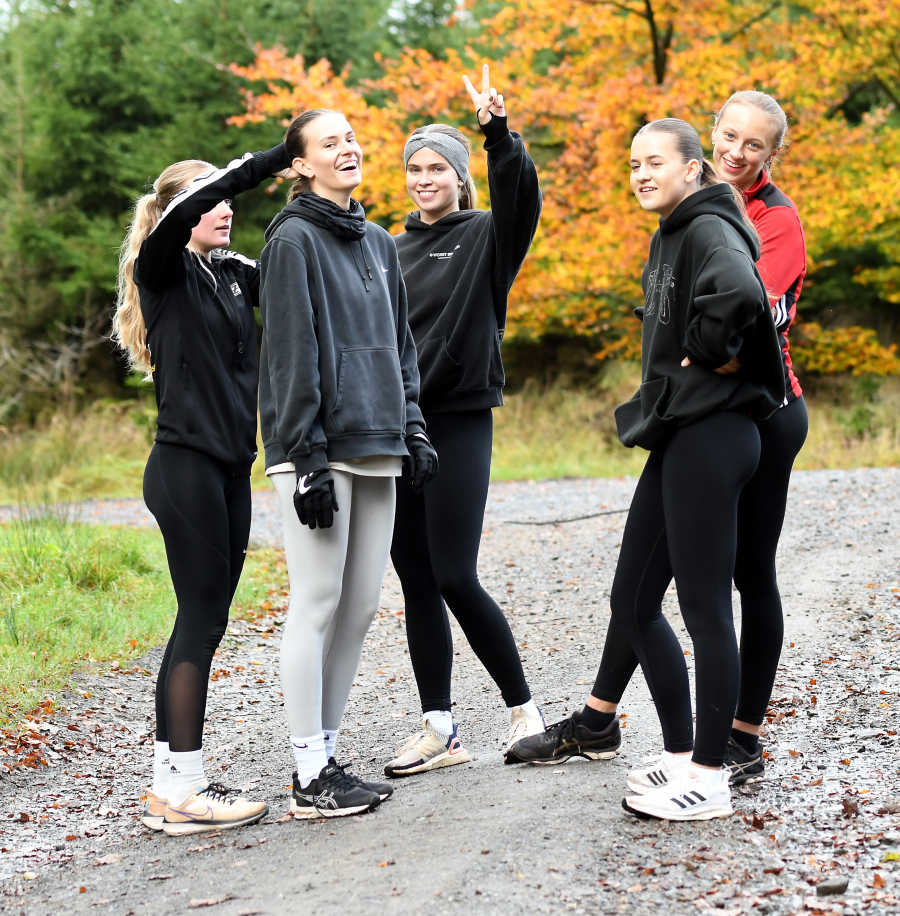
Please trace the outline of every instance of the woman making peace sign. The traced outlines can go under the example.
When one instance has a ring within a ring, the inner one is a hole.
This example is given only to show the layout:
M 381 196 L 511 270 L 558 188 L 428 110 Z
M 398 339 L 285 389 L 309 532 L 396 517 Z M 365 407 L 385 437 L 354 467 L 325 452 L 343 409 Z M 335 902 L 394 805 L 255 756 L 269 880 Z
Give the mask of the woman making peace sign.
M 407 189 L 417 209 L 406 218 L 406 232 L 395 238 L 409 301 L 409 323 L 416 343 L 421 384 L 419 403 L 441 462 L 440 473 L 418 493 L 408 479 L 397 478 L 397 504 L 391 557 L 403 587 L 410 654 L 422 703 L 423 724 L 386 767 L 387 776 L 402 776 L 468 761 L 451 714 L 450 680 L 453 650 L 445 602 L 458 621 L 471 646 L 500 689 L 512 716 L 507 748 L 519 738 L 544 730 L 543 718 L 531 697 L 513 635 L 501 610 L 479 583 L 476 569 L 489 480 L 492 445 L 492 408 L 503 406 L 504 374 L 500 355 L 509 291 L 528 251 L 539 221 L 542 199 L 536 170 L 520 136 L 508 130 L 504 99 L 490 83 L 489 67 L 484 65 L 481 92 L 463 77 L 486 142 L 491 210 L 476 210 L 476 188 L 469 174 L 470 142 L 458 129 L 445 124 L 430 124 L 413 131 L 404 148 Z

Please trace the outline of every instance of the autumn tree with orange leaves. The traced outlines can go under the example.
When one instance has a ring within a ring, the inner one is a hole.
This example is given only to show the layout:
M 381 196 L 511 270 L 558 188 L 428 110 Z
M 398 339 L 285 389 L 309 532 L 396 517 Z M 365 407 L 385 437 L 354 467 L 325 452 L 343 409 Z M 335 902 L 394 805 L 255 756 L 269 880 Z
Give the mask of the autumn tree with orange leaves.
M 349 72 L 333 73 L 325 60 L 311 65 L 276 48 L 259 50 L 253 66 L 233 69 L 247 81 L 246 108 L 235 123 L 289 118 L 302 109 L 340 107 L 357 130 L 367 155 L 361 197 L 371 217 L 398 232 L 409 207 L 402 170 L 401 148 L 411 128 L 434 120 L 456 124 L 475 140 L 478 133 L 460 77 L 485 61 L 506 98 L 511 127 L 522 132 L 539 167 L 545 202 L 540 231 L 510 300 L 508 335 L 537 338 L 548 333 L 572 333 L 596 340 L 598 357 L 635 355 L 640 329 L 631 312 L 641 297 L 639 277 L 655 221 L 634 202 L 628 183 L 627 159 L 631 138 L 644 121 L 675 116 L 694 123 L 708 147 L 713 114 L 733 91 L 757 87 L 777 97 L 791 119 L 792 147 L 774 177 L 798 206 L 806 229 L 811 274 L 834 250 L 876 245 L 882 265 L 858 271 L 854 282 L 874 289 L 887 301 L 900 303 L 900 130 L 896 117 L 900 92 L 900 6 L 890 0 L 810 0 L 804 3 L 741 0 L 510 0 L 482 26 L 477 47 L 439 59 L 415 48 L 382 63 L 381 78 L 351 86 Z M 869 372 L 897 372 L 900 360 L 870 336 L 824 330 L 817 325 L 805 341 L 817 371 L 843 371 L 855 339 L 864 340 L 859 359 Z M 859 98 L 875 99 L 859 118 L 849 115 Z M 473 157 L 473 175 L 484 181 L 484 155 Z

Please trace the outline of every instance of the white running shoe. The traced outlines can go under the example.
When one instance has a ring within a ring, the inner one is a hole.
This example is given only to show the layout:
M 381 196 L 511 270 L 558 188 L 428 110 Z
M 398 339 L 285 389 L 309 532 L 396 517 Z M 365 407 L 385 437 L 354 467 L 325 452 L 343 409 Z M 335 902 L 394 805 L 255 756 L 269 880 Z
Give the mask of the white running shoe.
M 690 754 L 678 755 L 664 751 L 659 755 L 653 755 L 646 758 L 642 761 L 646 766 L 630 771 L 627 781 L 628 789 L 637 794 L 642 794 L 668 785 L 677 774 L 685 771 L 689 765 L 691 758 Z
M 458 726 L 454 724 L 452 733 L 448 735 L 437 731 L 429 720 L 423 719 L 422 730 L 412 736 L 398 749 L 396 757 L 385 766 L 385 775 L 392 778 L 407 776 L 440 768 L 462 764 L 470 761 L 469 753 L 462 745 L 458 735 Z
M 666 786 L 648 791 L 644 794 L 626 797 L 622 802 L 623 809 L 641 818 L 653 818 L 678 821 L 696 821 L 731 816 L 733 812 L 729 782 L 729 771 L 724 769 L 717 771 L 702 771 L 703 775 L 699 775 L 696 767 L 690 766 L 684 772 L 673 775 Z
M 522 706 L 516 706 L 511 709 L 511 723 L 504 753 L 505 762 L 519 762 L 518 757 L 510 753 L 514 744 L 523 738 L 539 734 L 546 730 L 546 722 L 542 713 L 538 708 L 539 718 L 530 717 L 526 715 Z
M 218 783 L 203 783 L 180 805 L 167 804 L 162 830 L 169 836 L 177 836 L 213 830 L 227 829 L 255 823 L 263 818 L 268 812 L 268 805 L 264 802 L 251 802 L 240 797 L 240 791 L 226 788 Z

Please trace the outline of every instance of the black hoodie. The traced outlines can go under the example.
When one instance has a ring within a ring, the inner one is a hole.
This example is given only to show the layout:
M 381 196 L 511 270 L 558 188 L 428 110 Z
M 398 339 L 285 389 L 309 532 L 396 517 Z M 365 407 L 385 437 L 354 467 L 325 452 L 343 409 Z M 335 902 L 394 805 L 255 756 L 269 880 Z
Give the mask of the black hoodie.
M 481 128 L 485 132 L 491 211 L 463 210 L 449 214 L 431 225 L 421 221 L 416 210 L 406 219 L 406 232 L 395 238 L 409 298 L 409 322 L 416 344 L 421 382 L 420 405 L 425 412 L 446 412 L 495 407 L 503 405 L 502 389 L 505 381 L 499 346 L 505 329 L 508 295 L 536 233 L 542 202 L 536 169 L 519 135 L 508 130 L 506 118 L 495 117 Z
M 718 410 L 737 410 L 763 420 L 772 414 L 785 399 L 784 378 L 778 341 L 765 287 L 754 265 L 759 257 L 759 243 L 741 213 L 729 184 L 722 183 L 699 190 L 682 201 L 654 234 L 642 279 L 646 305 L 635 312 L 642 321 L 642 385 L 635 397 L 615 411 L 619 436 L 624 445 L 655 449 L 663 447 L 672 432 Z M 720 375 L 712 371 L 738 356 L 742 368 L 735 374 Z M 680 362 L 688 356 L 693 364 L 683 369 Z
M 142 244 L 133 272 L 146 329 L 158 410 L 157 442 L 195 449 L 221 462 L 232 476 L 249 476 L 256 453 L 257 360 L 254 309 L 258 304 L 259 263 L 229 251 L 214 251 L 210 262 L 186 247 L 203 215 L 223 201 L 252 188 L 289 164 L 282 143 L 271 151 L 248 154 L 195 180 L 171 200 L 159 222 Z
M 354 200 L 349 211 L 308 191 L 286 206 L 268 227 L 262 257 L 261 311 L 263 323 L 260 376 L 260 416 L 267 469 L 292 462 L 298 475 L 327 467 L 330 462 L 377 455 L 406 456 L 405 437 L 425 429 L 417 402 L 419 384 L 415 348 L 408 325 L 406 293 L 392 237 L 382 228 L 365 220 L 363 208 Z

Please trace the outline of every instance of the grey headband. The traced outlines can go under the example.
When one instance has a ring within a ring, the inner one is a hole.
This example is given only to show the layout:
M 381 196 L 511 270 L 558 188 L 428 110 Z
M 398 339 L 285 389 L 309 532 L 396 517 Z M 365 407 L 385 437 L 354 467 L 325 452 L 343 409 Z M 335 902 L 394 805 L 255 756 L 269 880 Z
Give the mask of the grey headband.
M 407 166 L 411 156 L 423 148 L 428 148 L 438 153 L 446 159 L 454 169 L 461 180 L 465 182 L 468 177 L 468 167 L 469 153 L 462 143 L 444 134 L 431 132 L 416 134 L 409 138 L 404 149 L 404 165 Z

